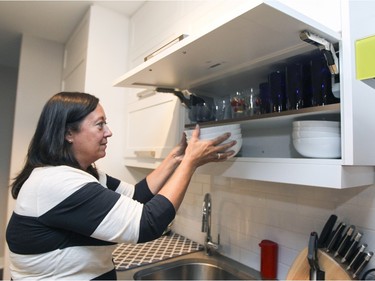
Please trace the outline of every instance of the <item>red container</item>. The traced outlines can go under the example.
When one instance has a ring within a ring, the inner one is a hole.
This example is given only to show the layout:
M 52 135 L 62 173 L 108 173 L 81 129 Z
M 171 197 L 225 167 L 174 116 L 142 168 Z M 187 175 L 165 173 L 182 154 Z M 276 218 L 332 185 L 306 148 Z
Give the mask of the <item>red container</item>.
M 259 245 L 261 249 L 261 270 L 260 268 L 262 278 L 265 279 L 276 279 L 277 275 L 278 253 L 278 244 L 270 240 L 262 240 L 260 244 Z

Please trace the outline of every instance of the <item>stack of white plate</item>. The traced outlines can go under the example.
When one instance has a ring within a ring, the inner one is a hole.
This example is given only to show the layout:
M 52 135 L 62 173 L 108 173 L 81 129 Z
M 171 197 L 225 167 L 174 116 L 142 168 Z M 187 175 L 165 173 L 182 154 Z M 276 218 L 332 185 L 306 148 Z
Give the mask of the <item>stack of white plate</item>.
M 317 121 L 309 120 L 307 121 L 294 121 L 292 134 L 293 144 L 297 152 L 306 157 L 317 158 L 341 158 L 341 143 L 340 122 L 334 121 Z
M 237 141 L 236 145 L 235 145 L 227 150 L 234 150 L 235 154 L 230 157 L 232 157 L 236 155 L 240 150 L 242 145 L 242 136 L 240 124 L 229 124 L 231 125 L 227 125 L 211 127 L 200 128 L 200 136 L 199 138 L 203 140 L 208 140 L 213 139 L 227 132 L 228 132 L 232 133 L 229 139 L 223 142 L 223 144 L 235 140 Z M 194 129 L 190 129 L 192 130 L 187 130 L 185 131 L 188 143 L 190 140 Z

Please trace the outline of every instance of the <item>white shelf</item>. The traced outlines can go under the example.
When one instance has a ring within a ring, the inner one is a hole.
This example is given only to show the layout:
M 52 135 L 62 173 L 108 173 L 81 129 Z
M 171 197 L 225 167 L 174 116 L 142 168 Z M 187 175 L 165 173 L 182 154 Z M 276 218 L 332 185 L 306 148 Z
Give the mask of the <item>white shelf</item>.
M 201 167 L 196 171 L 199 173 L 229 177 L 262 181 L 294 184 L 312 186 L 340 189 L 374 184 L 374 167 L 370 166 L 343 166 L 341 160 L 329 159 L 307 159 L 303 158 L 299 159 L 271 158 L 235 158 L 219 163 L 211 163 Z

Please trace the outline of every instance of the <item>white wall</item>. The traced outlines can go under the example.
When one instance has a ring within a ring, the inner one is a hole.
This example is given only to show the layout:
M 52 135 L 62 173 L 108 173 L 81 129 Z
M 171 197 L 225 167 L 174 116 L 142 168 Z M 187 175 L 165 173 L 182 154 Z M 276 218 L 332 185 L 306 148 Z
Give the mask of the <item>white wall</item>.
M 15 98 L 18 68 L 6 66 L 0 66 L 0 92 L 1 90 L 0 99 L 0 150 L 0 268 L 3 268 L 3 256 L 5 244 L 5 238 L 6 216 L 9 178 L 10 164 L 10 153 L 12 138 L 13 118 L 14 114 Z
M 175 231 L 203 244 L 204 235 L 201 231 L 201 211 L 204 194 L 209 191 L 212 196 L 212 221 L 213 225 L 212 238 L 216 243 L 219 232 L 222 246 L 220 252 L 246 265 L 260 270 L 260 249 L 258 245 L 262 239 L 269 239 L 278 243 L 279 247 L 278 279 L 284 280 L 289 268 L 297 254 L 307 246 L 310 233 L 315 230 L 320 234 L 324 224 L 331 214 L 336 214 L 338 218 L 356 226 L 360 230 L 364 232 L 363 242 L 367 243 L 369 251 L 375 251 L 375 186 L 363 187 L 341 190 L 261 182 L 200 175 L 195 175 L 173 225 Z M 375 261 L 371 260 L 367 268 L 374 267 Z
M 24 35 L 22 39 L 18 79 L 13 132 L 13 139 L 11 153 L 10 175 L 12 179 L 22 168 L 27 151 L 29 143 L 35 130 L 36 124 L 43 106 L 48 99 L 54 94 L 60 91 L 63 59 L 63 45 L 53 42 Z M 8 253 L 6 248 L 5 255 L 4 280 L 9 279 L 9 265 L 7 259 Z M 8 219 L 10 218 L 14 205 L 14 200 L 9 197 L 8 204 Z

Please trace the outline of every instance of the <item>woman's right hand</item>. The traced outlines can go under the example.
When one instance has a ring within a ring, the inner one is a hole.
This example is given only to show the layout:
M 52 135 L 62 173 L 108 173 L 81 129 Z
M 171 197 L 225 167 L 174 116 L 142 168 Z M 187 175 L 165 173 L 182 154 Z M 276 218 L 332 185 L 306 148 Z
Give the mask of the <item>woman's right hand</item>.
M 200 131 L 199 125 L 198 124 L 192 134 L 192 136 L 185 151 L 184 160 L 191 161 L 195 168 L 210 162 L 221 162 L 226 160 L 236 152 L 228 149 L 236 144 L 236 140 L 223 144 L 222 143 L 230 137 L 231 133 L 225 133 L 214 139 L 208 140 L 203 140 L 199 139 Z

